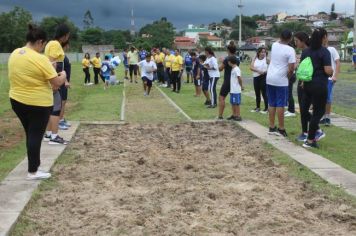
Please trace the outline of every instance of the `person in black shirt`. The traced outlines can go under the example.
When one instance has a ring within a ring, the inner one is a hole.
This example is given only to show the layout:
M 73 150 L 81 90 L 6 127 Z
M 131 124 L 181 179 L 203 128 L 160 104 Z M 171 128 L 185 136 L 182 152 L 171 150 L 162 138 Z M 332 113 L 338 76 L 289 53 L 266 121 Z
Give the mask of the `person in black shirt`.
M 303 89 L 304 91 L 302 99 L 302 107 L 301 111 L 302 119 L 309 119 L 309 111 L 310 105 L 313 105 L 313 112 L 310 120 L 307 139 L 303 145 L 306 148 L 318 148 L 317 141 L 326 135 L 319 129 L 319 123 L 325 112 L 325 108 L 327 100 L 328 90 L 328 78 L 333 75 L 333 70 L 331 64 L 331 55 L 327 48 L 322 46 L 327 39 L 327 33 L 325 29 L 321 28 L 316 28 L 312 34 L 310 42 L 310 47 L 303 51 L 301 57 L 301 61 L 308 57 L 310 57 L 312 61 L 314 73 L 313 72 L 312 80 L 307 82 L 303 82 Z M 318 135 L 318 140 L 316 138 L 317 131 L 321 132 L 321 135 Z
M 237 58 L 237 66 L 241 65 L 240 64 L 240 60 L 236 55 L 237 48 L 232 40 L 227 48 L 228 55 L 229 56 L 225 58 L 222 65 L 220 66 L 219 71 L 223 71 L 224 69 L 224 79 L 223 84 L 220 91 L 219 102 L 219 110 L 218 119 L 223 119 L 223 115 L 225 107 L 225 100 L 227 96 L 230 92 L 230 83 L 232 67 L 228 64 L 228 62 L 227 58 L 230 56 L 236 56 Z

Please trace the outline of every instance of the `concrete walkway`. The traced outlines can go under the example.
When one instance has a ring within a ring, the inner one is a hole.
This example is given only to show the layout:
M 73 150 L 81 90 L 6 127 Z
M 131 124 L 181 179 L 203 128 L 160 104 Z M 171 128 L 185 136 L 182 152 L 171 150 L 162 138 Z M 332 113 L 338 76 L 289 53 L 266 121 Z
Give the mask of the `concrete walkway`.
M 26 157 L 0 184 L 0 236 L 4 236 L 9 234 L 12 227 L 16 222 L 21 213 L 31 198 L 33 193 L 37 188 L 41 181 L 30 181 L 26 180 L 28 162 Z M 63 152 L 66 146 L 60 145 L 50 145 L 43 141 L 41 151 L 41 170 L 49 171 L 57 159 Z M 69 130 L 59 133 L 67 140 L 71 140 L 76 131 L 79 126 L 79 122 L 73 122 L 72 126 Z
M 356 133 L 356 119 L 351 118 L 340 115 L 333 113 L 331 115 L 332 126 L 333 124 L 334 126 L 348 130 L 355 131 Z M 255 94 L 253 91 L 249 91 L 247 92 L 243 92 L 243 95 L 245 95 L 252 98 L 255 98 Z M 296 105 L 297 109 L 299 106 L 297 103 Z M 263 98 L 260 99 L 263 101 Z

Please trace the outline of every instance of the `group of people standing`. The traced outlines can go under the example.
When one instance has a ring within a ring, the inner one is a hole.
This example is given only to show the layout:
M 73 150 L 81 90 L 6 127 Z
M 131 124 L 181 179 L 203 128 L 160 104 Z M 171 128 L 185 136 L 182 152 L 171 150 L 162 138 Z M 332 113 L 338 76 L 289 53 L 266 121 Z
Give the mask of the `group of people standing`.
M 294 44 L 296 48 L 302 51 L 301 55 L 297 56 L 294 48 L 291 46 L 293 38 L 292 32 L 288 30 L 284 30 L 280 36 L 280 40 L 272 45 L 271 54 L 271 58 L 267 60 L 267 52 L 265 48 L 258 49 L 256 57 L 252 62 L 250 68 L 253 72 L 254 82 L 254 86 L 256 97 L 256 107 L 253 112 L 269 113 L 269 133 L 280 136 L 288 136 L 284 124 L 284 117 L 288 117 L 295 116 L 295 108 L 293 96 L 293 85 L 299 77 L 295 74 L 303 60 L 307 58 L 311 60 L 312 75 L 309 81 L 304 81 L 298 80 L 297 91 L 301 117 L 302 132 L 296 139 L 302 142 L 305 148 L 318 147 L 317 142 L 321 139 L 325 137 L 325 133 L 320 129 L 319 124 L 330 125 L 330 115 L 333 91 L 333 87 L 337 80 L 338 74 L 340 70 L 340 58 L 335 48 L 328 46 L 328 36 L 326 30 L 322 28 L 316 28 L 310 37 L 306 32 L 297 32 L 294 36 Z M 261 93 L 264 100 L 264 110 L 260 109 L 261 97 Z M 275 124 L 275 117 L 277 116 L 279 128 Z M 288 105 L 288 111 L 284 111 Z
M 66 145 L 67 143 L 63 138 L 58 135 L 58 128 L 67 129 L 71 126 L 64 118 L 64 110 L 70 85 L 71 66 L 69 61 L 64 52 L 69 46 L 70 31 L 68 25 L 62 24 L 57 27 L 54 38 L 47 43 L 48 39 L 45 31 L 34 25 L 29 25 L 28 32 L 26 36 L 26 45 L 20 48 L 14 50 L 10 56 L 8 64 L 8 71 L 10 83 L 10 88 L 9 95 L 12 108 L 18 117 L 22 124 L 26 134 L 26 143 L 28 162 L 28 172 L 27 179 L 32 180 L 51 178 L 51 174 L 40 168 L 40 152 L 42 140 L 48 141 L 50 145 Z

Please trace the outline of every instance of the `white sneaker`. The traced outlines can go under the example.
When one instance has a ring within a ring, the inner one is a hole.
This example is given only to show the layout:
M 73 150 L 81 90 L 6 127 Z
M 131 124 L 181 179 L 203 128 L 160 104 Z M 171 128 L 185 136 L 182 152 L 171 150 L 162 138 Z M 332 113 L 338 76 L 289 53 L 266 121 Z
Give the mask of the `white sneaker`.
M 30 174 L 29 172 L 26 179 L 29 180 L 40 180 L 47 179 L 51 177 L 51 174 L 50 173 L 46 173 L 41 171 L 38 171 L 34 174 Z
M 144 92 L 144 96 L 147 96 L 147 94 L 148 93 Z
M 297 115 L 294 113 L 292 113 L 288 111 L 287 110 L 284 114 L 285 117 L 294 117 Z

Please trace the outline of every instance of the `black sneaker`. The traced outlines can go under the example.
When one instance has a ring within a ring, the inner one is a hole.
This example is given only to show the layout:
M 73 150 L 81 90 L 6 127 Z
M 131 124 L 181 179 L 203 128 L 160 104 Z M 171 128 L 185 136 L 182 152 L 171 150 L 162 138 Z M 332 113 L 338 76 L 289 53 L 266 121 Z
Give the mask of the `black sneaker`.
M 311 143 L 310 143 L 307 141 L 306 140 L 302 146 L 306 148 L 319 148 L 319 147 L 316 141 L 314 141 Z
M 226 119 L 230 121 L 233 120 L 234 118 L 234 117 L 232 114 L 229 118 Z
M 218 106 L 216 105 L 210 105 L 206 107 L 211 109 L 212 108 L 216 108 Z
M 218 119 L 217 120 L 221 121 L 225 119 L 221 116 L 220 116 L 216 118 Z
M 277 127 L 271 128 L 270 126 L 268 133 L 268 134 L 273 135 L 280 136 L 280 132 L 279 134 Z
M 287 137 L 288 136 L 286 131 L 287 130 L 283 129 L 284 130 L 278 129 L 279 134 L 284 137 Z
M 53 145 L 60 145 L 58 144 L 66 145 L 69 143 L 63 139 L 63 138 L 58 135 L 56 135 L 58 136 L 54 139 L 51 138 L 48 144 Z
M 324 119 L 321 119 L 319 123 L 320 124 L 325 125 L 326 121 L 325 117 Z
M 204 104 L 205 105 L 210 105 L 211 103 L 211 101 L 207 100 L 206 100 Z
M 330 126 L 331 124 L 331 120 L 329 118 L 325 118 L 325 126 Z
M 233 116 L 233 121 L 242 121 L 242 120 L 241 116 L 235 116 L 234 118 Z
M 44 137 L 43 141 L 48 142 L 50 141 L 51 137 L 51 135 L 49 135 L 45 134 Z

